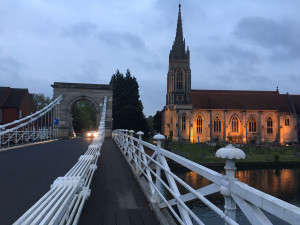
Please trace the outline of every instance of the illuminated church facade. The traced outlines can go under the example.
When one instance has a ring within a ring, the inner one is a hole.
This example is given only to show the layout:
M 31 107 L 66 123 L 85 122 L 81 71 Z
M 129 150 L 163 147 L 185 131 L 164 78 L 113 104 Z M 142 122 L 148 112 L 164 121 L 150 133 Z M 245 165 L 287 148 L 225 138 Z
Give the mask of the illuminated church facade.
M 280 94 L 278 90 L 274 91 L 205 90 L 191 90 L 190 49 L 186 48 L 183 36 L 181 14 L 181 6 L 179 6 L 176 35 L 172 48 L 169 55 L 169 70 L 167 76 L 167 84 L 166 105 L 163 110 L 162 117 L 162 132 L 165 136 L 170 137 L 175 141 L 184 140 L 194 143 L 212 141 L 224 141 L 244 143 L 255 143 L 274 142 L 282 144 L 293 143 L 298 143 L 299 137 L 300 113 L 300 95 Z

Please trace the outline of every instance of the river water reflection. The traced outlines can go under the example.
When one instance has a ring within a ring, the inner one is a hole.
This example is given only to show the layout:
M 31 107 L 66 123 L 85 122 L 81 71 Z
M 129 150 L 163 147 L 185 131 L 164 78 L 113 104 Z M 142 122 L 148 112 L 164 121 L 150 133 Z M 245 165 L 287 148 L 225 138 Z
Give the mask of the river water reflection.
M 299 207 L 300 207 L 300 168 L 292 169 L 260 169 L 242 170 L 236 171 L 236 176 L 240 181 L 245 183 L 250 186 L 283 200 Z M 205 205 L 198 201 L 193 201 L 189 203 L 194 213 L 206 224 L 224 224 L 224 222 L 213 212 Z M 176 174 L 195 189 L 198 189 L 211 183 L 211 182 L 192 171 L 190 172 L 181 172 L 177 171 Z M 214 194 L 206 197 L 220 209 L 224 210 L 224 199 L 222 195 L 218 194 Z M 237 213 L 237 222 L 240 224 L 250 224 L 242 212 L 238 208 Z M 266 214 L 273 224 L 279 224 L 277 225 L 288 224 L 275 217 L 267 213 Z M 180 193 L 184 193 L 184 189 L 182 189 Z M 224 174 L 224 171 L 216 171 L 219 172 Z

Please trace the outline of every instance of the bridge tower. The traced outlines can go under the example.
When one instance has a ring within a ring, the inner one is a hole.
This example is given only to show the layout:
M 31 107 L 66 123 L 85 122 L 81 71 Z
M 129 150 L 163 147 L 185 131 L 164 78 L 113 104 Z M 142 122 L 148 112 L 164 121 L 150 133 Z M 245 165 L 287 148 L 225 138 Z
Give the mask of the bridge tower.
M 71 115 L 72 105 L 76 102 L 80 100 L 88 100 L 94 103 L 96 107 L 97 112 L 96 119 L 96 124 L 99 124 L 101 117 L 102 109 L 101 105 L 103 105 L 104 97 L 107 96 L 107 108 L 105 129 L 105 133 L 106 137 L 111 137 L 112 129 L 112 107 L 113 89 L 111 85 L 97 84 L 70 83 L 54 82 L 53 86 L 53 95 L 54 99 L 60 95 L 62 95 L 62 99 L 59 106 L 58 120 L 59 118 L 58 127 L 58 138 L 69 138 L 71 134 L 72 126 L 72 122 Z

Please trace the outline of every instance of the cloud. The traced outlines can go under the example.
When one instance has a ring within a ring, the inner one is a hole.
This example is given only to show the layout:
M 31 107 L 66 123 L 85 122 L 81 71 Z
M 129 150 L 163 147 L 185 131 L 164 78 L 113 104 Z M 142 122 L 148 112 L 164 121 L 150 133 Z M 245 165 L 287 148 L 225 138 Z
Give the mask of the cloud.
M 46 87 L 50 84 L 46 84 L 44 79 L 40 77 L 36 76 L 32 77 L 24 72 L 24 71 L 28 69 L 26 65 L 25 65 L 15 58 L 10 56 L 0 56 L 0 82 L 1 86 L 7 86 L 15 88 L 28 88 L 30 93 L 43 93 L 50 97 L 52 90 L 52 89 Z
M 244 49 L 236 45 L 231 44 L 226 46 L 218 45 L 213 46 L 209 45 L 195 48 L 196 54 L 213 64 L 219 66 L 221 66 L 228 63 L 233 65 L 247 67 L 251 67 L 256 64 L 259 63 L 258 56 L 254 53 L 250 51 Z
M 215 73 L 206 74 L 202 75 L 203 80 L 199 81 L 192 82 L 192 89 L 196 89 L 231 90 L 275 90 L 279 83 L 269 77 L 258 72 L 254 73 L 245 70 L 241 70 L 234 68 L 232 69 L 227 69 L 222 72 L 222 71 Z
M 147 60 L 143 58 L 139 57 L 136 57 L 134 60 L 141 66 L 145 68 L 147 68 L 147 70 L 162 70 L 165 66 L 165 64 L 157 60 Z
M 87 83 L 85 82 L 98 83 L 106 83 L 107 81 L 106 77 L 103 73 L 102 67 L 103 69 L 103 65 L 101 62 L 94 60 L 85 60 L 79 64 L 73 76 L 74 81 L 76 82 L 80 82 Z
M 300 32 L 299 28 L 300 26 L 300 22 L 296 21 L 286 20 L 280 22 L 270 19 L 259 17 L 247 17 L 240 20 L 237 25 L 235 29 L 234 34 L 239 38 L 250 42 L 258 45 L 263 48 L 267 49 L 271 51 L 271 58 L 281 60 L 295 58 L 300 58 Z
M 281 89 L 285 91 L 290 93 L 291 94 L 295 94 L 299 95 L 300 94 L 299 91 L 300 76 L 300 72 L 296 73 L 294 73 L 281 78 L 281 81 L 278 86 L 279 86 L 279 90 L 281 93 Z M 287 79 L 290 82 L 286 82 Z
M 63 35 L 64 35 L 68 37 L 75 38 L 81 38 L 89 36 L 96 32 L 98 28 L 97 25 L 94 24 L 89 22 L 79 22 L 79 23 L 71 25 L 71 26 L 65 29 L 64 28 Z
M 5 0 L 0 3 L 0 41 L 1 45 L 0 60 L 0 84 L 15 87 L 28 87 L 31 92 L 52 94 L 51 84 L 55 81 L 74 82 L 108 83 L 112 74 L 119 68 L 124 73 L 128 67 L 137 78 L 146 114 L 152 114 L 165 105 L 165 100 L 168 66 L 168 55 L 175 37 L 178 11 L 178 1 L 163 0 L 95 1 L 97 0 L 77 1 L 46 0 L 42 1 L 17 1 Z M 191 50 L 192 87 L 196 89 L 247 89 L 274 90 L 278 84 L 281 92 L 299 93 L 300 49 L 299 27 L 300 16 L 296 1 L 284 1 L 280 0 L 264 1 L 255 0 L 249 1 L 202 1 L 192 0 L 182 2 L 182 17 L 184 37 Z
M 116 47 L 129 47 L 137 50 L 144 49 L 146 46 L 144 41 L 138 35 L 127 32 L 107 31 L 102 31 L 104 32 L 100 32 L 98 36 L 100 40 L 101 40 L 110 45 Z
M 19 76 L 19 72 L 22 66 L 22 64 L 14 58 L 10 56 L 6 56 L 4 57 L 0 57 L 0 77 L 16 78 Z

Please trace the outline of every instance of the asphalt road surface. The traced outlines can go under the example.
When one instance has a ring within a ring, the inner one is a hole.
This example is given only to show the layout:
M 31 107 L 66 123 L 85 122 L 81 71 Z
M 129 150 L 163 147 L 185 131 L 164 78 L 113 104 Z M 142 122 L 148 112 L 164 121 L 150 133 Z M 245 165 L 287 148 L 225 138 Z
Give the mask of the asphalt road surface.
M 50 189 L 50 186 L 57 177 L 65 175 L 78 160 L 79 156 L 83 154 L 87 149 L 88 145 L 92 142 L 92 139 L 82 138 L 78 138 L 76 139 L 56 141 L 48 143 L 35 145 L 16 149 L 2 152 L 0 152 L 0 225 L 9 225 L 16 221 L 21 216 Z

